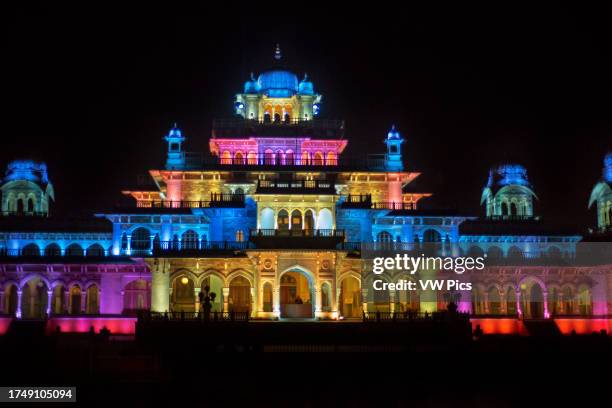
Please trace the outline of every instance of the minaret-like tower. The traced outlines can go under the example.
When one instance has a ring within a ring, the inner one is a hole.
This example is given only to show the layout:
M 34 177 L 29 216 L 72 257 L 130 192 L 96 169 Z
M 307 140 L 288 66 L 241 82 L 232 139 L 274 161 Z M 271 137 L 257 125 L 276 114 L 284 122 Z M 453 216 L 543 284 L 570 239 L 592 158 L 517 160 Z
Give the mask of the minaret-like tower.
M 185 140 L 185 138 L 175 122 L 175 124 L 169 132 L 164 138 L 168 144 L 167 157 L 165 166 L 167 170 L 183 170 L 185 167 L 185 154 L 182 148 L 182 144 Z
M 385 143 L 387 147 L 387 152 L 385 156 L 385 170 L 390 171 L 403 171 L 404 168 L 402 159 L 401 146 L 404 141 L 400 134 L 394 125 L 388 133 Z
M 2 215 L 49 216 L 49 205 L 51 200 L 54 200 L 54 192 L 53 187 L 48 178 L 46 163 L 39 163 L 29 160 L 18 160 L 10 162 L 7 167 L 7 171 L 0 188 L 2 191 Z
M 490 218 L 515 219 L 528 219 L 533 218 L 533 197 L 537 198 L 529 181 L 527 175 L 527 170 L 522 165 L 516 164 L 504 164 L 491 169 L 489 175 L 487 185 L 484 187 L 481 198 L 481 205 L 486 204 L 486 215 Z
M 602 178 L 595 186 L 592 191 L 589 202 L 589 207 L 590 209 L 595 202 L 597 205 L 598 229 L 603 232 L 610 230 L 612 230 L 612 151 L 604 157 L 604 166 L 602 172 Z

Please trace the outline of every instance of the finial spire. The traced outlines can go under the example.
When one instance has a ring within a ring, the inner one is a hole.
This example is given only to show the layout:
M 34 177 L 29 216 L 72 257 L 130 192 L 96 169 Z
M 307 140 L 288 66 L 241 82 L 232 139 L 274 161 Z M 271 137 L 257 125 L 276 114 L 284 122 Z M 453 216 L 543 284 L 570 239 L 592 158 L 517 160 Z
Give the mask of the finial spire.
M 279 61 L 282 57 L 280 46 L 278 43 L 276 45 L 274 57 L 275 60 Z

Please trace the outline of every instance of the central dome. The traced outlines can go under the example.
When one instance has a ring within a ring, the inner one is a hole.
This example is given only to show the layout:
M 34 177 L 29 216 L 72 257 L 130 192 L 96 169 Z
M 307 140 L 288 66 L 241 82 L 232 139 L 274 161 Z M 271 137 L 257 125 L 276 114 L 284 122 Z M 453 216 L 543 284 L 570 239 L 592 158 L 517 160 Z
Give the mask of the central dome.
M 297 93 L 299 82 L 297 76 L 288 70 L 277 70 L 267 71 L 259 75 L 257 82 L 260 91 L 272 97 L 290 97 Z

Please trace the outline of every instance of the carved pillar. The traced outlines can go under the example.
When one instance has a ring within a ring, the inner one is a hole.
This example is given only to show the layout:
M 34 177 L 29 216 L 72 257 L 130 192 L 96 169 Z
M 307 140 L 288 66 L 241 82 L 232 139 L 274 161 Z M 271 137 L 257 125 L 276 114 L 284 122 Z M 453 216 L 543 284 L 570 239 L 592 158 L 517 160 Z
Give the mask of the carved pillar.
M 523 312 L 521 306 L 521 292 L 519 288 L 515 293 L 516 301 L 516 308 L 518 317 L 520 318 L 523 316 Z
M 256 289 L 253 287 L 250 288 L 251 300 L 251 311 L 250 315 L 256 318 L 256 314 L 258 310 L 257 308 L 258 298 L 256 295 Z
M 489 294 L 488 292 L 489 291 L 484 291 L 483 295 L 484 307 L 484 314 L 490 314 Z
M 157 265 L 154 266 L 152 270 L 151 289 L 151 311 L 163 313 L 170 311 L 170 264 L 164 260 L 159 260 Z
M 280 317 L 280 312 L 281 314 L 280 307 L 280 287 L 274 287 L 273 290 L 273 313 L 275 317 Z
M 86 313 L 87 309 L 87 289 L 84 289 L 81 293 L 81 313 L 84 314 Z
M 319 286 L 315 286 L 314 290 L 315 298 L 315 305 L 314 303 L 315 309 L 315 318 L 317 313 L 321 312 L 322 308 L 322 302 L 321 289 Z
M 368 309 L 367 294 L 368 296 L 368 289 L 363 289 L 361 290 L 362 294 L 362 302 L 363 312 L 366 313 L 367 313 Z
M 195 312 L 198 313 L 200 312 L 200 304 L 199 295 L 201 291 L 201 288 L 197 287 L 195 287 L 194 290 L 194 303 L 195 301 L 194 308 Z
M 22 316 L 22 291 L 23 290 L 19 289 L 17 291 L 17 297 L 18 295 L 17 302 L 17 307 L 16 316 L 17 318 L 21 318 Z
M 228 311 L 229 313 L 229 298 L 230 288 L 228 287 L 223 287 L 222 289 L 223 293 L 223 297 L 224 303 L 223 308 L 223 312 L 227 313 Z
M 502 315 L 506 315 L 508 313 L 507 309 L 507 305 L 506 294 L 504 290 L 500 290 L 500 312 Z
M 46 312 L 47 316 L 50 316 L 51 314 L 52 308 L 51 310 L 53 299 L 53 292 L 52 290 L 48 290 L 47 292 L 48 296 Z
M 390 312 L 393 313 L 395 312 L 395 306 L 396 292 L 394 291 L 389 291 L 389 292 Z

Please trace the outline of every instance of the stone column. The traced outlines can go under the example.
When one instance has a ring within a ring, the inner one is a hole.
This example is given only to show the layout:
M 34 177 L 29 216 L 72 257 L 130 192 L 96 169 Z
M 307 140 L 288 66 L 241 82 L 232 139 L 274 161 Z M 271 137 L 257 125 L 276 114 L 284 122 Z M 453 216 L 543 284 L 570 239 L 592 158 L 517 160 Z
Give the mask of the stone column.
M 17 318 L 21 318 L 22 316 L 22 306 L 21 308 L 22 302 L 22 291 L 23 290 L 19 289 L 17 291 L 18 298 L 17 299 L 17 305 L 16 316 Z
M 201 291 L 201 288 L 197 287 L 195 287 L 194 290 L 194 295 L 195 299 L 194 302 L 195 302 L 194 309 L 196 313 L 199 313 L 200 311 L 200 306 L 199 295 Z
M 280 287 L 274 287 L 273 290 L 273 313 L 275 317 L 280 317 L 280 312 L 281 314 L 280 307 Z
M 394 291 L 389 291 L 390 310 L 391 314 L 395 313 L 395 306 L 396 292 Z
M 86 313 L 87 309 L 87 289 L 83 289 L 81 293 L 81 313 L 84 314 Z
M 500 312 L 502 315 L 506 315 L 508 313 L 507 308 L 507 304 L 506 295 L 504 290 L 500 290 Z
M 548 319 L 550 316 L 548 305 L 548 292 L 549 291 L 545 290 L 543 292 L 543 300 L 544 304 L 543 306 L 544 314 L 544 318 Z
M 49 290 L 47 291 L 48 297 L 46 312 L 47 316 L 50 316 L 51 314 L 51 310 L 53 299 L 53 290 Z
M 489 291 L 485 291 L 483 292 L 484 310 L 484 314 L 490 314 L 489 294 L 488 292 Z
M 519 319 L 520 318 L 523 316 L 523 312 L 521 306 L 521 292 L 519 288 L 515 293 L 516 301 L 516 308 Z
M 256 295 L 256 289 L 253 287 L 250 288 L 251 300 L 251 316 L 256 317 L 259 309 L 257 307 L 259 297 L 257 296 Z
M 229 313 L 229 300 L 230 288 L 228 287 L 223 287 L 222 289 L 223 293 L 224 303 L 223 308 L 223 312 L 227 313 L 228 311 Z
M 315 305 L 314 303 L 315 309 L 315 316 L 322 311 L 322 305 L 321 288 L 317 286 L 316 285 L 314 289 L 315 299 Z
M 368 303 L 367 301 L 368 289 L 361 289 L 362 295 L 362 304 L 363 312 L 366 313 L 368 312 Z
M 0 313 L 5 313 L 6 311 L 4 309 L 5 304 L 4 295 L 4 291 L 0 290 Z
M 151 312 L 157 312 L 164 313 L 169 311 L 170 295 L 170 265 L 164 260 L 157 260 L 159 263 L 154 266 L 151 272 L 152 276 L 151 289 Z

